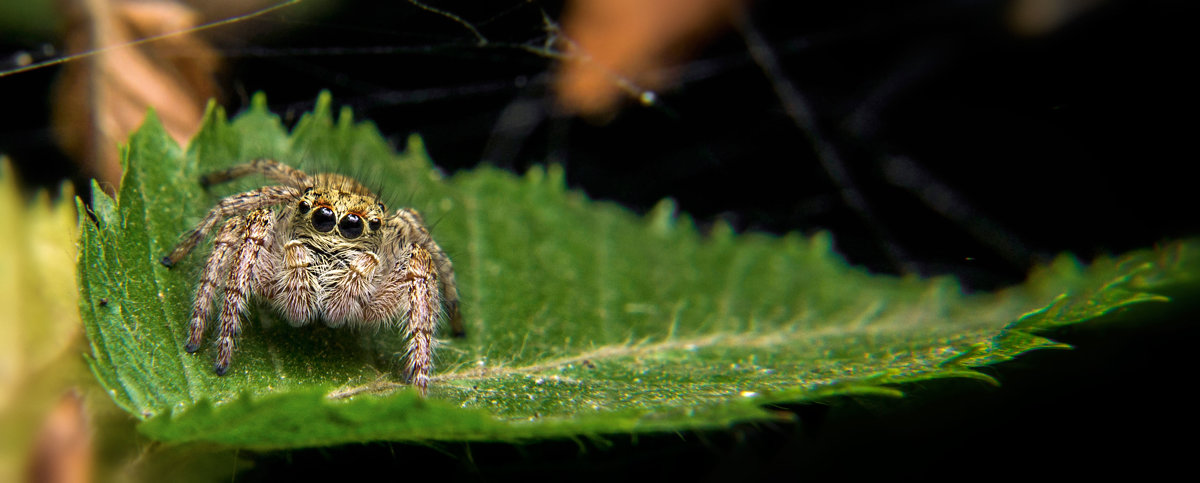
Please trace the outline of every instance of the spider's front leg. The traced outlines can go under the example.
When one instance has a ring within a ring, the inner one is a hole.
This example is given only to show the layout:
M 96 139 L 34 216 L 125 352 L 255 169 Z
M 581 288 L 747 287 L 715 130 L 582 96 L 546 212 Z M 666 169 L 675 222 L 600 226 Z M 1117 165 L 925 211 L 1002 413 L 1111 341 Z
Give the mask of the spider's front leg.
M 213 370 L 219 375 L 224 375 L 231 363 L 236 337 L 240 334 L 241 316 L 245 311 L 248 299 L 253 289 L 252 284 L 255 263 L 259 261 L 260 254 L 271 241 L 271 230 L 275 220 L 275 214 L 269 209 L 263 207 L 244 216 L 244 227 L 241 238 L 232 255 L 224 289 L 224 297 L 219 318 L 219 334 L 216 342 L 218 353 Z
M 416 386 L 423 397 L 426 393 L 429 377 L 433 364 L 433 347 L 435 343 L 434 336 L 441 311 L 441 301 L 438 282 L 438 273 L 432 256 L 422 244 L 414 243 L 409 246 L 410 257 L 401 280 L 404 288 L 402 295 L 408 303 L 407 322 L 405 330 L 409 340 L 406 355 L 406 365 L 405 374 L 410 383 Z
M 459 300 L 455 275 L 452 262 L 445 252 L 430 235 L 425 226 L 423 218 L 415 209 L 408 208 L 397 210 L 396 219 L 402 227 L 401 232 L 408 232 L 407 237 L 425 247 L 432 258 L 434 266 L 440 282 L 441 297 L 444 304 L 447 317 L 454 337 L 465 337 L 465 330 L 459 309 Z
M 421 243 L 407 243 L 402 249 L 402 255 L 393 268 L 377 285 L 374 296 L 365 308 L 365 321 L 399 321 L 408 340 L 405 361 L 405 378 L 419 389 L 420 395 L 425 396 L 433 362 L 434 338 L 440 313 L 441 299 L 439 291 L 437 266 L 431 254 Z
M 449 258 L 441 248 L 431 238 L 430 243 L 432 257 L 441 282 L 442 298 L 449 323 L 452 335 L 457 338 L 465 337 L 466 333 L 459 309 L 459 299 L 453 266 Z
M 225 272 L 229 263 L 229 256 L 234 246 L 239 240 L 244 231 L 244 217 L 236 217 L 228 220 L 218 232 L 215 238 L 212 250 L 204 267 L 203 274 L 195 296 L 190 320 L 188 341 L 185 348 L 189 353 L 196 352 L 199 348 L 203 338 L 204 329 L 211 312 L 213 301 L 221 274 Z
M 288 186 L 267 186 L 254 190 L 223 198 L 205 217 L 197 226 L 186 234 L 183 240 L 179 242 L 171 252 L 161 260 L 161 264 L 169 268 L 174 266 L 203 240 L 217 224 L 221 220 L 229 217 L 275 205 L 298 196 L 300 192 L 295 188 Z

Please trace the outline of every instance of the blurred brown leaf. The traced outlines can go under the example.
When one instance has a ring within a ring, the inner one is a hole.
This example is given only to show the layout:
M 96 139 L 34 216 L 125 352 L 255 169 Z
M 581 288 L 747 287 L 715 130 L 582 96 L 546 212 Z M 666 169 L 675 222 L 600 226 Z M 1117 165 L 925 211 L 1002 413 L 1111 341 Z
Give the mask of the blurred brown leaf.
M 74 391 L 69 391 L 61 397 L 44 421 L 36 439 L 27 472 L 28 481 L 38 483 L 85 483 L 91 481 L 93 456 L 92 449 L 91 432 L 82 397 Z
M 683 59 L 707 37 L 728 26 L 743 0 L 575 0 L 570 3 L 563 20 L 563 30 L 568 40 L 570 58 L 561 65 L 556 81 L 556 90 L 560 105 L 569 112 L 591 117 L 603 117 L 612 113 L 630 88 L 649 90 L 662 88 L 671 82 L 670 68 Z
M 1022 36 L 1036 36 L 1048 34 L 1102 4 L 1105 0 L 1013 0 L 1009 6 L 1008 23 L 1013 32 Z
M 169 133 L 180 143 L 185 143 L 199 126 L 207 100 L 217 93 L 213 76 L 218 64 L 217 54 L 207 43 L 194 34 L 178 34 L 131 46 L 115 48 L 66 64 L 55 88 L 54 101 L 54 123 L 57 136 L 64 149 L 83 166 L 84 173 L 99 179 L 104 186 L 117 187 L 121 175 L 117 148 L 141 122 L 149 106 L 154 108 Z M 149 37 L 185 30 L 200 23 L 198 16 L 189 6 L 167 1 L 109 0 L 61 0 L 67 26 L 65 44 L 68 52 L 75 53 L 118 46 Z

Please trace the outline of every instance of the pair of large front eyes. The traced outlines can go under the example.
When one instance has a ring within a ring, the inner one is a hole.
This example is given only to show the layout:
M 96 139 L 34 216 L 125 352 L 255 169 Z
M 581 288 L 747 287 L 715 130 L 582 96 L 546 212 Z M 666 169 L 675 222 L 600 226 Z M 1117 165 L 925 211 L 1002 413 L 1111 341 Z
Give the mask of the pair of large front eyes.
M 333 210 L 322 206 L 313 211 L 311 216 L 313 227 L 320 232 L 329 232 L 337 225 L 339 231 L 344 237 L 352 239 L 360 236 L 363 230 L 363 220 L 357 215 L 350 213 L 343 216 L 340 222 L 336 220 Z M 307 213 L 311 209 L 311 205 L 306 201 L 301 201 L 299 208 L 301 214 Z M 370 222 L 370 228 L 377 231 L 380 227 L 381 221 L 373 218 Z

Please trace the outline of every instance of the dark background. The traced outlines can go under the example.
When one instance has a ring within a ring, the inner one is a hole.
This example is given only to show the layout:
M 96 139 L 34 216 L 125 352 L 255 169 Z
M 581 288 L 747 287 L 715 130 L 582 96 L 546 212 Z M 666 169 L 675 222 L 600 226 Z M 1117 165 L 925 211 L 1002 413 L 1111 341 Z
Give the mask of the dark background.
M 752 1 L 748 24 L 774 48 L 787 82 L 804 97 L 815 120 L 815 129 L 799 128 L 735 28 L 716 34 L 681 70 L 677 87 L 659 92 L 659 106 L 629 106 L 603 125 L 557 114 L 549 97 L 550 61 L 511 46 L 544 41 L 540 8 L 557 17 L 558 3 L 513 1 L 431 3 L 474 23 L 493 45 L 480 48 L 466 28 L 405 3 L 343 2 L 325 17 L 309 18 L 287 9 L 208 34 L 228 60 L 223 103 L 234 113 L 248 104 L 249 92 L 266 91 L 272 108 L 293 123 L 324 88 L 399 144 L 411 132 L 422 133 L 434 162 L 450 173 L 486 162 L 521 172 L 533 164 L 563 163 L 570 186 L 641 213 L 669 196 L 704 229 L 720 218 L 741 231 L 833 231 L 836 248 L 852 262 L 883 273 L 956 274 L 969 290 L 988 290 L 1020 282 L 1031 267 L 1067 250 L 1085 259 L 1197 234 L 1193 134 L 1198 103 L 1194 24 L 1200 5 L 1190 1 L 1108 1 L 1040 36 L 1018 36 L 1006 18 L 1011 2 L 974 0 L 887 1 Z M 1160 469 L 1182 464 L 1182 453 L 1164 437 L 1196 426 L 1175 387 L 1186 386 L 1189 343 L 1196 336 L 1194 303 L 1185 302 L 1148 320 L 1130 317 L 1052 333 L 1078 350 L 1035 353 L 987 371 L 1004 383 L 997 389 L 971 381 L 939 382 L 904 388 L 914 396 L 901 400 L 833 400 L 829 404 L 784 408 L 799 415 L 800 423 L 764 423 L 682 435 L 612 436 L 607 444 L 550 441 L 523 446 L 479 445 L 431 448 L 377 445 L 262 456 L 259 470 L 308 472 L 352 463 L 443 468 L 447 475 L 516 478 L 528 472 L 572 471 L 589 480 L 628 471 L 713 477 L 896 474 L 960 477 L 972 474 L 1036 472 L 1029 460 L 1069 475 L 1120 469 Z M 47 187 L 77 172 L 55 149 L 46 123 L 52 68 L 0 79 L 7 115 L 0 117 L 0 150 L 15 160 L 24 179 Z M 813 133 L 838 157 L 836 162 L 815 155 Z M 0 37 L 5 52 L 28 48 L 27 40 Z

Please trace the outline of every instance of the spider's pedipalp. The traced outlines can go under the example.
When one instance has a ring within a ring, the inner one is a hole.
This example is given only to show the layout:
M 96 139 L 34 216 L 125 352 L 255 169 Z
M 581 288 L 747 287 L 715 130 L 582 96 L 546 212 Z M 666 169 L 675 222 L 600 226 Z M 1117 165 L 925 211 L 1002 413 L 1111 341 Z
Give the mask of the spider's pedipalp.
M 276 275 L 272 290 L 268 297 L 272 299 L 276 308 L 280 311 L 292 326 L 303 326 L 319 314 L 319 294 L 321 290 L 317 276 L 309 270 L 316 262 L 316 258 L 308 247 L 298 240 L 291 240 L 283 245 L 282 268 Z
M 324 304 L 325 316 L 332 326 L 340 326 L 348 322 L 354 324 L 369 324 L 375 321 L 364 318 L 364 308 L 367 304 L 373 288 L 374 275 L 380 264 L 380 258 L 372 252 L 363 252 L 347 256 L 348 260 L 344 269 L 326 272 L 332 282 L 329 289 L 325 292 Z
M 407 263 L 406 259 L 392 264 L 391 269 L 378 284 L 370 300 L 364 308 L 364 320 L 379 323 L 387 323 L 390 329 L 395 324 L 402 323 L 401 317 L 408 312 L 410 301 L 405 297 L 406 287 L 403 282 L 406 277 L 405 267 Z

